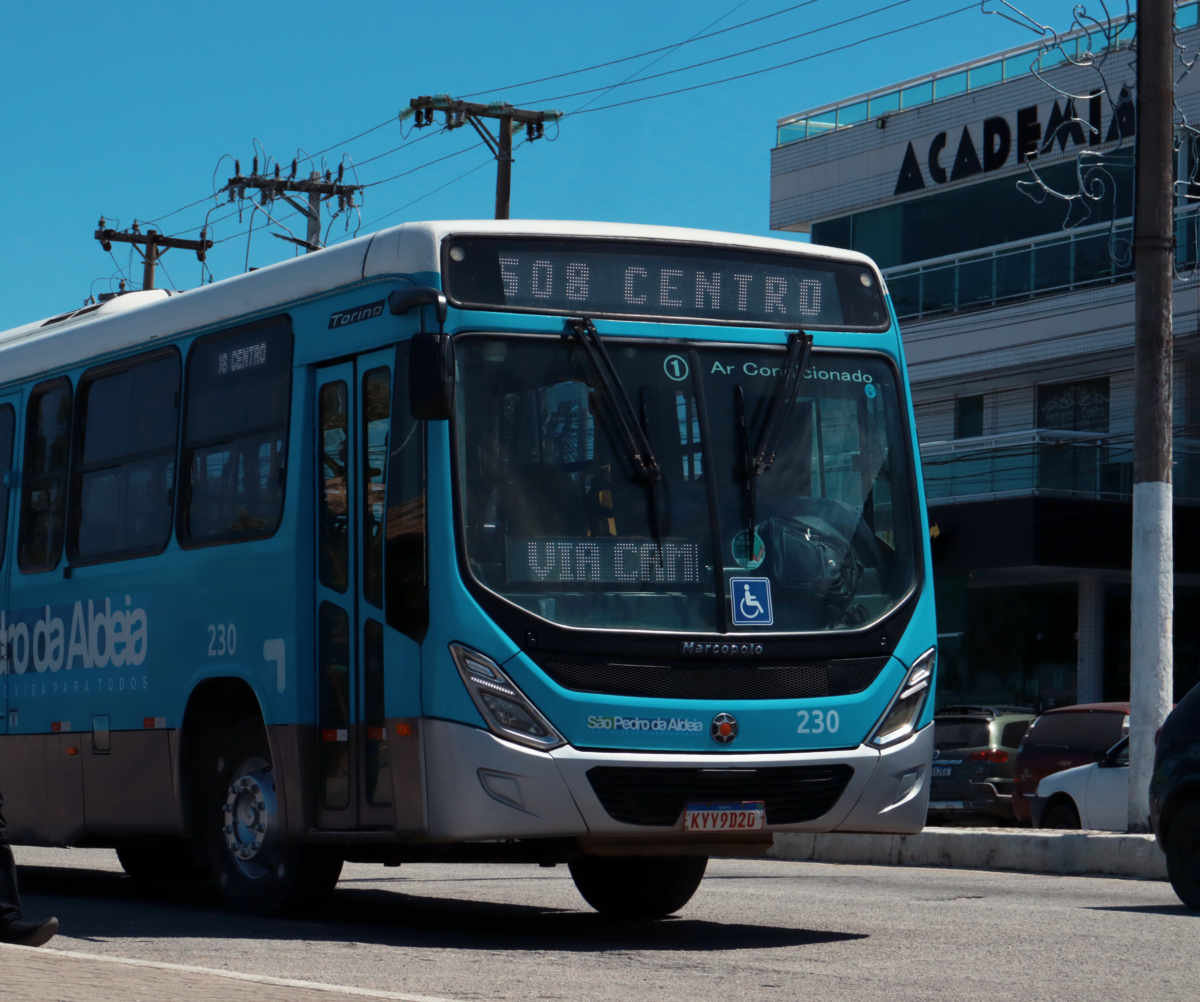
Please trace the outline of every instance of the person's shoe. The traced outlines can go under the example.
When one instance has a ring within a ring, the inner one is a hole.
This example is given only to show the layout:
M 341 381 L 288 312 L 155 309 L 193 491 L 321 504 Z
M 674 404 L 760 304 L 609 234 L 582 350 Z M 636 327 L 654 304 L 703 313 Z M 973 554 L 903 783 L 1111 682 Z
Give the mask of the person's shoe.
M 38 947 L 46 943 L 56 935 L 59 925 L 57 918 L 53 917 L 41 922 L 14 921 L 0 931 L 0 943 Z

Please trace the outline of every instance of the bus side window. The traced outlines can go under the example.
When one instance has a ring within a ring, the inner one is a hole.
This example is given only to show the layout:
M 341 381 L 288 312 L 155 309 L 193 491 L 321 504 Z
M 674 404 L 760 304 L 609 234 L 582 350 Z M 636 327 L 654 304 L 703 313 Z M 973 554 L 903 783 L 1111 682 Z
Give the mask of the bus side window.
M 162 551 L 170 537 L 175 475 L 180 379 L 179 351 L 171 347 L 83 373 L 77 392 L 71 487 L 71 517 L 68 532 L 68 554 L 74 564 L 128 558 Z
M 387 622 L 420 643 L 428 626 L 427 534 L 426 523 L 426 423 L 412 420 L 408 399 L 408 363 L 410 342 L 398 343 L 394 369 L 387 493 L 385 564 L 385 605 Z
M 13 442 L 15 427 L 15 409 L 10 405 L 2 405 L 0 409 L 0 568 L 3 567 L 6 549 L 7 535 L 9 487 L 7 481 L 8 473 L 13 467 Z
M 64 536 L 72 403 L 71 386 L 68 378 L 63 377 L 36 385 L 31 393 L 27 409 L 20 533 L 18 548 L 18 564 L 23 574 L 54 570 L 61 556 Z
M 363 598 L 378 609 L 383 607 L 383 538 L 391 396 L 390 373 L 387 367 L 379 367 L 366 372 L 363 377 L 362 408 L 363 424 L 361 440 L 362 444 L 363 556 Z
M 184 548 L 264 538 L 276 532 L 283 510 L 288 423 L 290 402 L 292 338 L 288 318 L 276 318 L 264 323 L 197 339 L 188 357 L 177 532 L 180 545 Z

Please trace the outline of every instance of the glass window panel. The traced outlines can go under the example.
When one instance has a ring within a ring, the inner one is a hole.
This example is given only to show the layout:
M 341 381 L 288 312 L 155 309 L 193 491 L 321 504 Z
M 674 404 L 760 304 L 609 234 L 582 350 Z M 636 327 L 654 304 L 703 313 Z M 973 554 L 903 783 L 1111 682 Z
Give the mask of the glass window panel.
M 955 266 L 951 265 L 925 270 L 922 275 L 922 313 L 954 309 L 955 305 Z
M 343 810 L 349 806 L 349 781 L 350 667 L 351 659 L 349 618 L 344 610 L 330 602 L 322 602 L 319 611 L 319 661 L 318 692 L 320 794 L 322 807 L 332 810 Z
M 909 108 L 928 103 L 933 100 L 933 81 L 929 81 L 904 89 L 901 93 L 901 103 L 903 108 Z
M 994 298 L 994 268 L 993 259 L 990 255 L 984 258 L 963 262 L 959 264 L 958 293 L 958 305 L 962 307 L 991 302 Z
M 892 113 L 900 109 L 900 95 L 898 90 L 889 93 L 871 98 L 869 102 L 869 115 L 873 118 L 883 115 Z
M 392 424 L 389 442 L 385 558 L 385 587 L 386 617 L 389 625 L 418 641 L 424 637 L 428 623 L 428 598 L 425 499 L 426 495 L 425 448 L 426 423 L 413 420 L 407 400 L 409 341 L 397 345 L 394 373 L 395 398 L 392 402 Z M 495 526 L 495 501 L 493 497 L 489 500 L 490 519 L 484 520 Z M 505 354 L 498 348 L 492 353 L 502 361 Z M 498 431 L 492 428 L 485 437 L 490 441 Z
M 1004 79 L 1010 79 L 1029 74 L 1031 70 L 1031 64 L 1036 60 L 1037 52 L 1035 51 L 1025 52 L 1007 58 L 1004 62 Z
M 1073 280 L 1076 284 L 1095 281 L 1113 276 L 1114 265 L 1109 248 L 1109 235 L 1105 233 L 1096 236 L 1078 239 L 1073 242 L 1074 268 Z
M 134 359 L 124 371 L 102 370 L 98 377 L 85 372 L 78 393 L 79 418 L 72 495 L 76 516 L 72 519 L 70 549 L 73 562 L 130 557 L 160 551 L 169 540 L 174 490 L 180 371 L 179 357 L 173 350 L 142 360 Z
M 837 112 L 837 122 L 839 126 L 855 124 L 865 121 L 867 117 L 867 102 L 865 101 L 840 107 Z
M 179 522 L 180 545 L 200 545 L 260 538 L 274 533 L 282 513 L 285 481 L 284 473 L 290 388 L 291 336 L 287 321 L 277 321 L 245 331 L 214 336 L 197 342 L 188 363 L 185 447 L 182 467 L 185 480 Z
M 998 255 L 996 259 L 996 295 L 998 299 L 1008 298 L 1028 294 L 1030 290 L 1031 277 L 1030 270 L 1030 252 L 1026 250 L 1013 253 Z
M 6 551 L 6 539 L 8 519 L 8 508 L 10 492 L 3 480 L 12 468 L 15 422 L 15 408 L 10 405 L 0 405 L 0 566 L 2 568 Z
M 832 130 L 836 127 L 836 110 L 832 109 L 822 114 L 820 119 L 809 118 L 808 123 L 807 134 L 810 138 Z
M 1200 5 L 1194 4 L 1189 5 L 1178 8 L 1176 14 L 1176 24 L 1178 28 L 1183 29 L 1197 26 L 1200 21 Z
M 897 316 L 901 318 L 920 314 L 920 301 L 919 297 L 920 277 L 918 273 L 902 276 L 889 276 L 887 282 Z
M 898 437 L 900 427 L 890 369 L 880 358 L 817 351 L 797 393 L 788 450 L 756 484 L 753 511 L 737 478 L 726 476 L 740 454 L 735 389 L 742 388 L 751 441 L 757 439 L 783 354 L 758 348 L 701 347 L 699 370 L 707 398 L 712 442 L 705 442 L 698 418 L 695 382 L 665 348 L 635 345 L 613 347 L 613 363 L 646 426 L 664 479 L 653 505 L 634 474 L 578 348 L 533 338 L 472 336 L 459 343 L 455 473 L 463 503 L 464 554 L 480 595 L 491 592 L 545 619 L 579 628 L 716 630 L 715 600 L 728 594 L 722 570 L 734 575 L 745 562 L 747 538 L 759 537 L 767 557 L 756 574 L 771 578 L 777 629 L 826 630 L 854 628 L 892 609 L 909 587 L 913 549 L 911 487 Z M 722 536 L 714 550 L 708 493 L 712 489 L 721 512 Z
M 957 73 L 937 78 L 935 82 L 935 97 L 939 100 L 964 92 L 967 88 L 967 71 Z
M 998 60 L 981 66 L 973 67 L 969 70 L 969 89 L 974 89 L 998 83 L 1002 80 L 1002 64 Z
M 319 509 L 319 575 L 321 583 L 343 594 L 347 590 L 349 578 L 349 408 L 347 383 L 341 380 L 321 386 L 319 396 L 320 426 L 320 469 L 318 477 Z
M 365 600 L 380 609 L 383 605 L 383 533 L 386 495 L 386 473 L 388 453 L 388 436 L 390 428 L 391 388 L 390 369 L 381 366 L 365 374 L 363 378 L 362 409 L 362 496 L 364 509 L 362 534 L 363 544 L 363 591 Z
M 369 618 L 364 626 L 363 666 L 364 670 L 365 777 L 367 802 L 373 805 L 388 805 L 392 804 L 390 767 L 385 716 L 384 633 L 382 624 Z
M 806 135 L 807 120 L 803 119 L 795 122 L 791 122 L 779 127 L 777 131 L 777 145 L 783 145 L 792 142 L 804 139 Z
M 26 421 L 25 467 L 20 539 L 18 550 L 18 566 L 26 573 L 53 569 L 59 563 L 64 537 L 68 457 L 70 444 L 72 395 L 69 381 L 62 379 L 38 385 L 30 395 Z
M 1035 288 L 1039 290 L 1053 289 L 1069 285 L 1071 281 L 1071 248 L 1068 240 L 1053 244 L 1039 245 L 1034 248 L 1034 274 Z

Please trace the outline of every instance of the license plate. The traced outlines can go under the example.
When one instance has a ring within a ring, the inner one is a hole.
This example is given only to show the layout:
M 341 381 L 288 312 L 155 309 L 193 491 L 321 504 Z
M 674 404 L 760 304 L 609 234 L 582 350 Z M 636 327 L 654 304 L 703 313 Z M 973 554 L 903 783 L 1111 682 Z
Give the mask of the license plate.
M 939 777 L 950 777 L 952 774 L 952 768 L 949 766 L 935 766 L 932 767 L 932 776 L 936 778 Z
M 930 801 L 928 807 L 932 810 L 963 809 L 963 801 Z
M 756 802 L 687 804 L 684 809 L 683 820 L 684 831 L 708 832 L 725 832 L 762 830 L 765 826 L 765 802 Z

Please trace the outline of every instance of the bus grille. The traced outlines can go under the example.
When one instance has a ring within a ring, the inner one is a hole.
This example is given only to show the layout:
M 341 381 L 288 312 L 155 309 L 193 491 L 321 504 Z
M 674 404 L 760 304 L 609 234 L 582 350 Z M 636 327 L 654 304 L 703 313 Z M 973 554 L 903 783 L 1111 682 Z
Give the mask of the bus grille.
M 798 699 L 852 694 L 862 692 L 872 684 L 888 661 L 886 657 L 837 660 L 819 664 L 776 666 L 680 663 L 672 664 L 618 663 L 580 658 L 539 661 L 540 666 L 558 685 L 577 691 L 614 695 L 682 699 L 727 700 L 736 699 Z
M 823 765 L 756 768 L 649 768 L 598 766 L 588 771 L 587 776 L 598 799 L 611 817 L 623 823 L 650 826 L 674 826 L 686 803 L 710 802 L 765 801 L 767 823 L 771 825 L 795 824 L 816 819 L 827 813 L 837 802 L 853 775 L 853 768 L 843 763 Z

